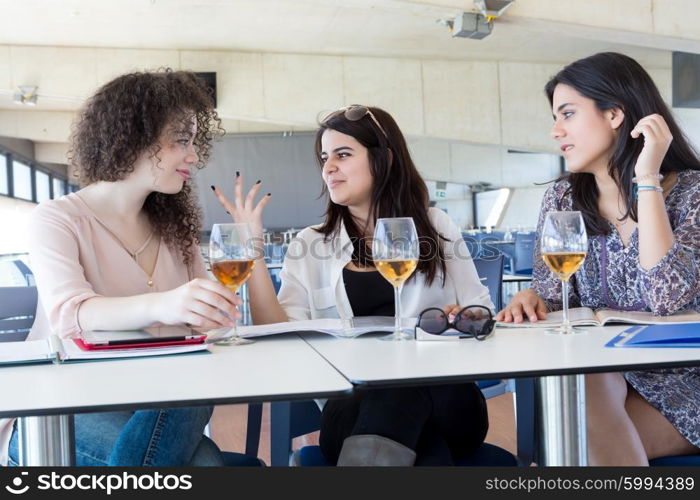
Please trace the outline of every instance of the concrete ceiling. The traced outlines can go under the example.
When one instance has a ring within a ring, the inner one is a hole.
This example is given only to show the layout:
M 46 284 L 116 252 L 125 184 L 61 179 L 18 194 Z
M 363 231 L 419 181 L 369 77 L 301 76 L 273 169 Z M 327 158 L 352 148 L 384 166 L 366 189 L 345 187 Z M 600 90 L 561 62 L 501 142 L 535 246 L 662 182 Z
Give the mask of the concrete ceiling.
M 627 47 L 640 42 L 610 31 L 597 33 L 585 32 L 569 22 L 566 14 L 576 14 L 575 7 L 555 14 L 556 19 L 543 21 L 538 10 L 553 0 L 517 0 L 504 16 L 496 20 L 493 33 L 484 40 L 453 38 L 446 26 L 438 23 L 438 19 L 452 19 L 461 12 L 476 10 L 471 0 L 98 0 L 0 0 L 0 14 L 11 22 L 3 23 L 0 33 L 0 44 L 25 45 L 243 51 L 445 59 L 498 60 L 545 62 L 564 62 L 596 52 L 624 47 L 626 53 L 653 67 L 663 67 L 669 63 L 662 50 L 645 47 Z M 630 0 L 601 1 L 597 0 L 576 1 L 590 11 L 610 3 L 630 3 Z M 600 11 L 600 25 L 606 26 L 605 16 L 615 14 L 613 7 Z M 633 0 L 639 8 L 653 0 Z M 571 4 L 572 0 L 554 0 L 559 5 Z M 586 21 L 588 11 L 575 18 Z M 630 29 L 642 30 L 646 27 L 630 25 Z

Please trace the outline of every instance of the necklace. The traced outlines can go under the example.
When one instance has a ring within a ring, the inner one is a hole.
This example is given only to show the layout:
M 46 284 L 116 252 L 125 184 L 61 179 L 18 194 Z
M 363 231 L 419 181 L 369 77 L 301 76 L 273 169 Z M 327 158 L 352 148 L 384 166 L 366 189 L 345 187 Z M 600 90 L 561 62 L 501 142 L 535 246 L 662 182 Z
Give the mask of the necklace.
M 110 227 L 98 217 L 96 213 L 83 199 L 78 193 L 74 193 L 77 198 L 90 210 L 97 221 L 116 241 L 127 253 L 144 272 L 147 276 L 147 286 L 152 288 L 154 283 L 152 278 L 155 270 L 155 265 L 150 274 L 146 272 L 144 268 L 139 263 L 138 259 L 140 254 L 146 249 L 153 238 L 155 231 L 151 231 L 145 241 L 136 251 L 132 251 Z
M 134 252 L 132 252 L 117 238 L 124 248 L 131 256 L 139 267 L 143 268 L 139 263 L 138 258 L 140 253 L 142 253 L 148 246 L 152 239 L 154 235 L 154 231 L 152 231 L 146 240 L 140 248 Z M 148 277 L 147 286 L 152 288 L 153 284 L 153 279 L 152 281 L 153 271 Z

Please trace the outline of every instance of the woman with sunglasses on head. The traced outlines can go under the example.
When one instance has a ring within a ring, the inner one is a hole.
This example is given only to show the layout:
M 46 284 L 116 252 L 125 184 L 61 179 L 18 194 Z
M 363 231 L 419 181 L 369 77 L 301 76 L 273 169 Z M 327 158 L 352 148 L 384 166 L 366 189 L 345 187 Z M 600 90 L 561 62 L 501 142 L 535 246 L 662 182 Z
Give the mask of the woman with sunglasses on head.
M 572 63 L 552 78 L 545 87 L 553 111 L 552 137 L 559 143 L 571 174 L 557 181 L 544 195 L 538 227 L 540 232 L 546 211 L 577 210 L 583 214 L 589 241 L 588 256 L 571 280 L 570 302 L 575 305 L 633 311 L 650 311 L 657 315 L 669 315 L 688 308 L 700 308 L 700 161 L 688 143 L 647 72 L 635 60 L 617 53 L 601 53 Z M 700 444 L 700 368 L 588 375 L 586 379 L 589 462 L 600 465 L 646 465 L 652 457 L 698 453 Z M 561 309 L 561 282 L 545 265 L 536 248 L 533 273 L 533 289 L 520 292 L 496 318 L 504 322 L 544 319 L 547 311 Z
M 80 191 L 43 203 L 33 211 L 29 227 L 31 263 L 38 289 L 39 305 L 29 340 L 57 335 L 63 338 L 77 337 L 84 330 L 132 330 L 159 324 L 188 324 L 205 329 L 230 326 L 240 302 L 229 289 L 208 278 L 198 246 L 200 226 L 199 212 L 189 180 L 194 171 L 205 166 L 213 137 L 223 132 L 206 86 L 192 72 L 167 71 L 125 74 L 105 84 L 87 101 L 76 122 L 71 143 L 71 159 L 83 186 Z M 212 407 L 75 414 L 75 456 L 77 465 L 161 466 L 224 465 L 221 451 L 203 433 L 211 415 Z M 15 466 L 18 461 L 17 429 L 10 419 L 0 422 L 0 437 L 10 457 L 0 457 Z
M 249 295 L 254 324 L 321 318 L 394 315 L 393 288 L 373 266 L 370 243 L 378 217 L 412 217 L 422 242 L 417 272 L 406 282 L 401 295 L 403 317 L 416 317 L 425 308 L 449 304 L 493 306 L 487 288 L 480 283 L 460 231 L 445 213 L 429 206 L 428 190 L 411 159 L 404 137 L 393 118 L 385 111 L 375 107 L 352 106 L 333 113 L 322 122 L 316 136 L 316 153 L 329 201 L 323 224 L 304 229 L 289 246 L 281 274 L 282 287 L 277 298 L 267 270 L 261 260 L 249 281 Z M 362 391 L 348 399 L 327 401 L 323 410 L 320 441 L 321 449 L 328 460 L 339 465 L 447 465 L 475 451 L 482 443 L 488 427 L 485 399 L 474 383 Z M 259 182 L 243 198 L 242 181 L 238 176 L 235 188 L 235 203 L 229 202 L 217 188 L 216 195 L 236 221 L 250 221 L 257 236 L 262 238 L 262 210 L 271 198 L 267 195 L 257 204 L 253 201 L 260 187 Z

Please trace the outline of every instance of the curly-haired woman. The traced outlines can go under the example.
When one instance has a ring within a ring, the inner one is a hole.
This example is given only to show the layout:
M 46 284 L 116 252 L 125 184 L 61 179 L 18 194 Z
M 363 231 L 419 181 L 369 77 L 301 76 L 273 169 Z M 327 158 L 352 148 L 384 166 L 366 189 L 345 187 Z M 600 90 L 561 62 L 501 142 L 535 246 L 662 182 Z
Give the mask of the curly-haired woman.
M 204 167 L 214 136 L 223 133 L 209 93 L 193 73 L 167 70 L 123 75 L 104 85 L 86 104 L 77 121 L 72 138 L 71 161 L 84 187 L 77 192 L 42 204 L 33 211 L 30 227 L 30 257 L 39 293 L 37 317 L 28 339 L 34 339 L 57 335 L 64 338 L 76 336 L 81 330 L 136 329 L 155 324 L 188 324 L 205 329 L 231 325 L 239 302 L 233 293 L 208 277 L 197 246 L 200 218 L 189 180 L 196 169 Z M 75 415 L 76 465 L 223 465 L 221 454 L 216 445 L 202 434 L 211 414 L 211 407 Z M 0 421 L 0 462 L 17 463 L 17 431 L 11 420 Z

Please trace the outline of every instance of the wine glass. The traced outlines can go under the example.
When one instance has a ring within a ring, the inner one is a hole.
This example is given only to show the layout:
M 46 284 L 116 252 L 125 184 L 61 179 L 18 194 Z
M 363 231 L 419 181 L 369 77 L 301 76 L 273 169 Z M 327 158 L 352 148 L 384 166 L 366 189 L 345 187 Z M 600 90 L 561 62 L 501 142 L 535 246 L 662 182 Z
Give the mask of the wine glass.
M 393 333 L 382 338 L 382 340 L 406 340 L 414 337 L 407 332 L 402 331 L 401 322 L 400 293 L 404 283 L 411 275 L 417 267 L 419 255 L 419 242 L 413 219 L 409 218 L 379 218 L 376 223 L 372 247 L 372 256 L 377 270 L 394 286 L 395 316 L 395 325 Z
M 547 333 L 560 333 L 567 334 L 576 331 L 570 324 L 569 319 L 568 301 L 569 297 L 569 279 L 582 265 L 586 257 L 588 245 L 586 231 L 583 217 L 579 211 L 553 211 L 546 214 L 542 230 L 540 251 L 543 259 L 546 264 L 562 281 L 563 320 L 561 326 L 557 329 L 548 330 Z
M 228 223 L 224 224 L 213 224 L 209 244 L 209 258 L 212 273 L 218 281 L 235 293 L 246 281 L 251 275 L 255 264 L 256 252 L 251 229 L 247 223 Z M 240 338 L 235 320 L 234 325 L 226 337 L 216 342 L 217 345 L 238 345 L 252 343 L 252 340 Z

